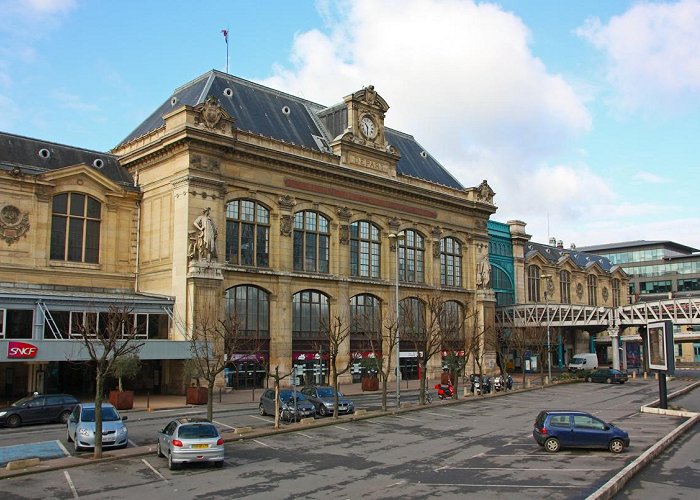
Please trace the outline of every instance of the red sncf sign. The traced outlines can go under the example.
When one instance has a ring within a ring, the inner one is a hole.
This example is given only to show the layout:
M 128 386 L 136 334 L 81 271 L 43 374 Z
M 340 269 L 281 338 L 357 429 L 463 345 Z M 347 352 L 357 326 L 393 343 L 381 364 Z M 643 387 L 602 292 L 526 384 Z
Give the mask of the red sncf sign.
M 34 345 L 24 342 L 10 341 L 8 344 L 8 348 L 7 355 L 8 359 L 25 358 L 33 358 L 37 355 L 38 348 Z

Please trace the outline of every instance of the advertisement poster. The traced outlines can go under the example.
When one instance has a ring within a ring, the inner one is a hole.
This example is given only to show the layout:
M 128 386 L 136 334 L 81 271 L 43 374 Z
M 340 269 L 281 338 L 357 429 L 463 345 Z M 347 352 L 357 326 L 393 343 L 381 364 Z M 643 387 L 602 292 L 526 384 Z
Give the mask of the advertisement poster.
M 655 370 L 667 371 L 668 369 L 666 346 L 667 344 L 666 334 L 672 335 L 672 332 L 666 332 L 666 325 L 663 321 L 659 323 L 650 323 L 647 328 L 647 341 L 649 357 L 649 368 Z

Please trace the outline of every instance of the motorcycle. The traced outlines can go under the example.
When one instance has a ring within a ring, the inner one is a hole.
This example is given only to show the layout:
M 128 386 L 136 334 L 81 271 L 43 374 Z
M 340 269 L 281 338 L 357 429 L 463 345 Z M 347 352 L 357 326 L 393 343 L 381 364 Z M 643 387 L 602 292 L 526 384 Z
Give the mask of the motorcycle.
M 506 390 L 512 390 L 513 386 L 513 379 L 511 375 L 509 373 L 506 377 L 506 382 L 505 380 L 506 386 Z
M 454 399 L 454 387 L 450 381 L 448 384 L 439 384 L 435 385 L 439 399 Z
M 504 389 L 504 382 L 503 377 L 499 375 L 495 377 L 493 383 L 493 387 L 495 392 L 499 392 Z
M 480 395 L 482 394 L 482 382 L 479 376 L 477 375 L 473 375 L 470 377 L 471 385 L 470 389 L 473 394 Z
M 483 394 L 487 394 L 491 393 L 492 389 L 492 382 L 490 377 L 485 377 L 482 381 L 482 390 Z

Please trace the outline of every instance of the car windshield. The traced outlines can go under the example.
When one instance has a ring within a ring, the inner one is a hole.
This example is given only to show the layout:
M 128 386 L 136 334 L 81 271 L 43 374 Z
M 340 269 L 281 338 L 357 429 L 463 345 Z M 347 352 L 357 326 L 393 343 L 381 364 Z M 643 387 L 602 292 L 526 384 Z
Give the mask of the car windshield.
M 292 399 L 294 395 L 295 391 L 288 390 L 284 390 L 279 393 L 280 400 L 284 401 Z M 296 394 L 297 400 L 304 400 L 305 396 L 298 391 L 296 391 Z
M 102 418 L 103 422 L 114 421 L 121 420 L 113 407 L 102 407 Z M 84 408 L 82 412 L 81 421 L 86 422 L 95 422 L 95 408 Z
M 585 363 L 585 359 L 584 358 L 580 358 L 574 357 L 572 361 L 573 364 L 583 364 Z
M 323 387 L 317 389 L 318 397 L 334 397 L 335 395 L 334 389 L 329 387 Z
M 34 396 L 30 396 L 19 399 L 10 405 L 16 407 L 21 406 L 26 403 L 33 400 L 34 398 Z
M 192 439 L 213 438 L 218 436 L 218 431 L 215 426 L 208 424 L 192 424 L 190 425 L 184 425 L 179 428 L 178 434 L 181 439 Z

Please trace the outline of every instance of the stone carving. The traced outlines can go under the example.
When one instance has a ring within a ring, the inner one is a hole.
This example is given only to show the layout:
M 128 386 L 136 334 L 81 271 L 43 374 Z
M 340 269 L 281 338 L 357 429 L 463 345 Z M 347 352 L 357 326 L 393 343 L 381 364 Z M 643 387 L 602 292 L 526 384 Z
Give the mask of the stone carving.
M 293 196 L 289 195 L 283 195 L 278 198 L 278 204 L 280 208 L 285 209 L 289 209 L 291 210 L 296 204 L 295 198 Z
M 292 233 L 292 225 L 293 219 L 291 215 L 282 215 L 280 218 L 280 236 L 290 237 Z
M 220 164 L 218 159 L 207 157 L 203 157 L 200 155 L 192 155 L 190 161 L 190 166 L 191 168 L 209 172 L 220 172 Z
M 438 226 L 434 226 L 431 230 L 431 234 L 433 237 L 434 238 L 440 238 L 442 234 L 442 229 Z
M 219 122 L 223 115 L 223 111 L 220 104 L 218 100 L 215 96 L 209 96 L 206 100 L 203 107 L 201 114 L 205 124 L 209 128 L 215 128 Z
M 342 224 L 344 225 L 340 225 L 339 232 L 339 238 L 340 244 L 348 245 L 349 241 L 349 226 L 346 224 Z
M 441 250 L 441 246 L 440 241 L 434 241 L 433 244 L 433 257 L 437 259 L 440 258 Z
M 478 289 L 485 289 L 490 287 L 491 273 L 491 266 L 489 260 L 488 255 L 484 255 L 478 264 L 477 267 L 476 284 Z
M 369 86 L 365 88 L 365 100 L 368 104 L 373 105 L 375 102 L 377 94 L 375 89 L 373 85 L 369 85 Z
M 210 216 L 210 207 L 203 210 L 201 215 L 196 218 L 193 224 L 197 231 L 193 258 L 209 261 L 217 259 L 216 243 L 217 231 L 213 221 Z
M 579 299 L 581 299 L 583 296 L 584 287 L 583 286 L 581 283 L 577 283 L 576 286 L 576 294 Z
M 396 232 L 400 226 L 400 221 L 397 217 L 393 217 L 389 219 L 388 220 L 388 226 L 394 231 L 392 232 Z
M 491 203 L 495 194 L 495 192 L 491 189 L 486 180 L 483 180 L 481 184 L 477 187 L 477 199 L 485 201 Z
M 604 302 L 606 302 L 607 304 L 609 297 L 609 291 L 607 287 L 603 287 L 602 290 L 602 295 Z
M 4 205 L 0 211 L 0 238 L 10 245 L 17 241 L 21 237 L 26 235 L 30 227 L 28 213 L 22 215 L 19 209 L 13 205 Z
M 336 209 L 337 216 L 338 214 L 339 219 L 347 221 L 352 217 L 352 211 L 347 207 L 340 207 Z

